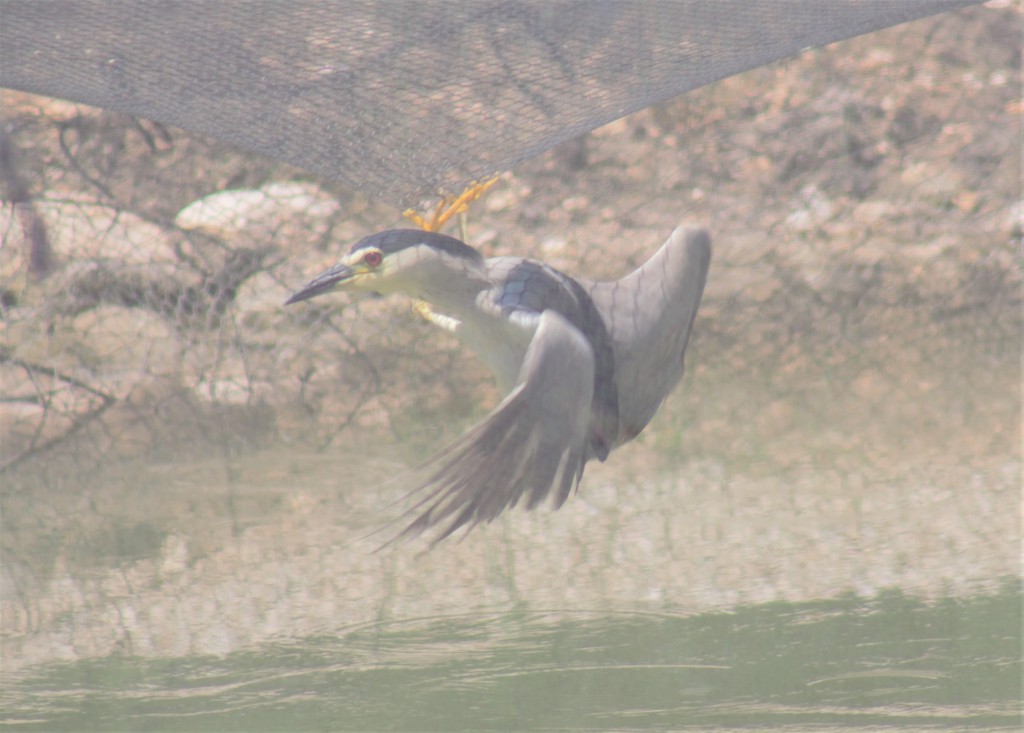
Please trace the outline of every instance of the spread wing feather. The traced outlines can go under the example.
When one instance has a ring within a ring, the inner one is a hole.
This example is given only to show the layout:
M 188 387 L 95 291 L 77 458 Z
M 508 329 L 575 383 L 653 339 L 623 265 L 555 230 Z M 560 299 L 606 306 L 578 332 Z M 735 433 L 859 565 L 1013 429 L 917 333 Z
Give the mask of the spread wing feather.
M 426 467 L 430 474 L 413 492 L 419 499 L 408 511 L 419 515 L 399 536 L 415 534 L 442 524 L 436 543 L 461 527 L 490 521 L 525 498 L 525 506 L 531 510 L 550 495 L 555 506 L 560 506 L 580 481 L 587 458 L 588 435 L 595 369 L 593 352 L 584 336 L 563 317 L 551 310 L 540 314 L 515 386 L 508 396 L 483 420 L 440 452 Z

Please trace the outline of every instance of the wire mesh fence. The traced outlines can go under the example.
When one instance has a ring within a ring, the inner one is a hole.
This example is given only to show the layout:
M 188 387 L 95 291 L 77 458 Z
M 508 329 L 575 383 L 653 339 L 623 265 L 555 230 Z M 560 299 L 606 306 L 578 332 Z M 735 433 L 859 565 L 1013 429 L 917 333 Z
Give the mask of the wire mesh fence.
M 779 411 L 815 413 L 837 433 L 862 436 L 906 416 L 933 413 L 940 425 L 995 419 L 1003 449 L 1010 443 L 1018 400 L 1014 378 L 1020 343 L 1019 50 L 1012 28 L 1015 9 L 974 9 L 926 20 L 821 50 L 720 83 L 617 122 L 522 165 L 471 212 L 469 241 L 487 253 L 535 255 L 577 275 L 616 277 L 655 249 L 680 219 L 708 225 L 716 242 L 716 257 L 689 364 L 699 376 L 760 370 L 773 398 L 753 394 L 695 422 L 698 397 L 679 394 L 691 450 L 722 449 L 770 428 Z M 5 92 L 3 150 L 4 208 L 0 216 L 3 328 L 0 349 L 3 469 L 7 476 L 88 475 L 120 459 L 174 454 L 182 449 L 236 453 L 283 440 L 321 448 L 359 436 L 435 444 L 493 393 L 486 374 L 401 302 L 339 299 L 283 309 L 286 295 L 362 235 L 400 222 L 394 210 L 352 191 L 180 130 L 53 100 Z M 846 384 L 847 409 L 817 405 L 829 380 Z M 936 384 L 927 389 L 907 382 L 921 379 L 920 366 Z M 423 421 L 438 428 L 417 438 Z
M 284 299 L 365 234 L 402 223 L 396 209 L 339 185 L 183 131 L 49 99 L 4 92 L 0 158 L 4 204 L 0 214 L 0 536 L 5 671 L 34 661 L 113 654 L 216 654 L 253 642 L 380 618 L 458 612 L 484 607 L 702 609 L 893 588 L 926 595 L 964 592 L 1019 571 L 1021 271 L 1019 10 L 1004 4 L 926 19 L 758 69 L 610 124 L 518 166 L 469 211 L 468 241 L 486 253 L 534 256 L 577 276 L 615 278 L 643 262 L 681 221 L 708 227 L 716 248 L 682 383 L 637 441 L 587 471 L 579 496 L 557 514 L 518 514 L 420 561 L 415 547 L 373 554 L 400 487 L 394 477 L 453 437 L 499 398 L 485 369 L 399 299 L 320 298 L 285 308 Z

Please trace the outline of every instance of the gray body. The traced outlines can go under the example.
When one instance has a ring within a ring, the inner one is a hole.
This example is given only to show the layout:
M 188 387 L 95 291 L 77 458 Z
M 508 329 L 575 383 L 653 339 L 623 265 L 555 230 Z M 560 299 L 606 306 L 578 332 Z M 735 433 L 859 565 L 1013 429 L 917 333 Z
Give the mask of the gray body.
M 429 476 L 416 490 L 420 498 L 412 510 L 421 512 L 405 532 L 419 531 L 444 522 L 439 539 L 463 525 L 489 521 L 522 499 L 530 509 L 549 496 L 558 507 L 578 484 L 585 464 L 591 458 L 605 459 L 613 449 L 637 436 L 684 373 L 685 352 L 704 288 L 711 257 L 710 239 L 704 230 L 680 227 L 642 267 L 617 281 L 595 282 L 572 278 L 540 262 L 514 257 L 484 258 L 460 241 L 433 233 L 394 229 L 362 239 L 340 263 L 306 285 L 288 302 L 296 302 L 337 288 L 405 293 L 419 300 L 419 311 L 431 322 L 450 331 L 482 359 L 509 395 L 481 422 L 441 452 L 431 463 Z

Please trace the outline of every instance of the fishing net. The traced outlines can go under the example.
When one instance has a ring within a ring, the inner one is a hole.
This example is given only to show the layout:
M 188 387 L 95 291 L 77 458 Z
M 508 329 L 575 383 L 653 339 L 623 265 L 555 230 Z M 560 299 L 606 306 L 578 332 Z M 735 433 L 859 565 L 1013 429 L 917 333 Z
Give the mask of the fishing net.
M 470 3 L 0 2 L 0 185 L 0 500 L 4 669 L 42 660 L 110 654 L 223 654 L 225 646 L 385 617 L 466 613 L 510 590 L 513 608 L 632 608 L 644 598 L 659 612 L 680 599 L 698 609 L 886 588 L 943 593 L 1018 572 L 1021 324 L 1020 7 L 1005 0 L 943 13 L 963 2 L 720 0 L 709 2 L 476 2 Z M 388 509 L 407 487 L 391 480 L 443 445 L 499 399 L 488 374 L 446 334 L 419 319 L 401 299 L 322 298 L 284 309 L 286 297 L 361 236 L 402 223 L 400 208 L 504 170 L 498 184 L 470 210 L 467 241 L 487 254 L 534 256 L 575 275 L 617 278 L 644 260 L 680 221 L 708 227 L 716 248 L 682 383 L 638 439 L 587 472 L 578 498 L 557 513 L 517 513 L 422 562 L 371 554 Z
M 365 434 L 429 450 L 450 433 L 407 427 L 419 421 L 445 425 L 494 399 L 485 373 L 399 303 L 338 300 L 283 310 L 288 293 L 365 233 L 399 223 L 395 206 L 419 202 L 495 172 L 514 169 L 473 211 L 469 241 L 487 252 L 534 255 L 580 275 L 618 276 L 661 243 L 681 217 L 708 226 L 719 244 L 698 332 L 691 371 L 722 364 L 784 364 L 820 378 L 816 358 L 797 355 L 813 345 L 852 379 L 862 375 L 846 345 L 893 328 L 918 344 L 947 343 L 924 334 L 969 320 L 972 352 L 1001 354 L 1015 340 L 1016 286 L 1009 232 L 1016 167 L 1012 98 L 1017 76 L 1014 10 L 977 8 L 947 13 L 814 53 L 667 101 L 670 97 L 796 52 L 965 3 L 925 1 L 744 2 L 416 3 L 57 2 L 3 3 L 0 84 L 50 97 L 5 93 L 3 249 L 3 465 L 80 476 L 119 457 L 215 446 L 228 456 L 281 438 L 321 448 Z M 887 402 L 888 376 L 860 376 L 869 411 Z M 696 453 L 727 444 L 720 435 L 686 429 Z M 727 423 L 750 424 L 750 435 L 772 433 L 729 407 Z M 647 106 L 646 112 L 586 134 L 603 123 Z M 926 358 L 937 365 L 951 363 L 945 351 Z
M 405 206 L 443 190 L 458 191 L 471 181 L 507 169 L 563 141 L 662 100 L 794 53 L 970 3 L 959 0 L 833 0 L 821 3 L 780 1 L 586 2 L 296 2 L 292 3 L 200 2 L 4 3 L 0 85 L 73 100 L 208 134 Z

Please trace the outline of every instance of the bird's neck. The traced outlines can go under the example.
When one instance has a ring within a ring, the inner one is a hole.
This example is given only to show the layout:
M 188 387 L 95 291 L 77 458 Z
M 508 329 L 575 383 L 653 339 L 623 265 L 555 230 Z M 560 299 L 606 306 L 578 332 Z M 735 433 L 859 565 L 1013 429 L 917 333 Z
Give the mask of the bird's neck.
M 438 312 L 458 317 L 465 315 L 475 309 L 477 298 L 480 292 L 490 287 L 484 266 L 480 264 L 458 260 L 449 260 L 441 264 L 436 265 L 437 271 L 422 279 L 417 285 L 415 296 L 431 304 Z

